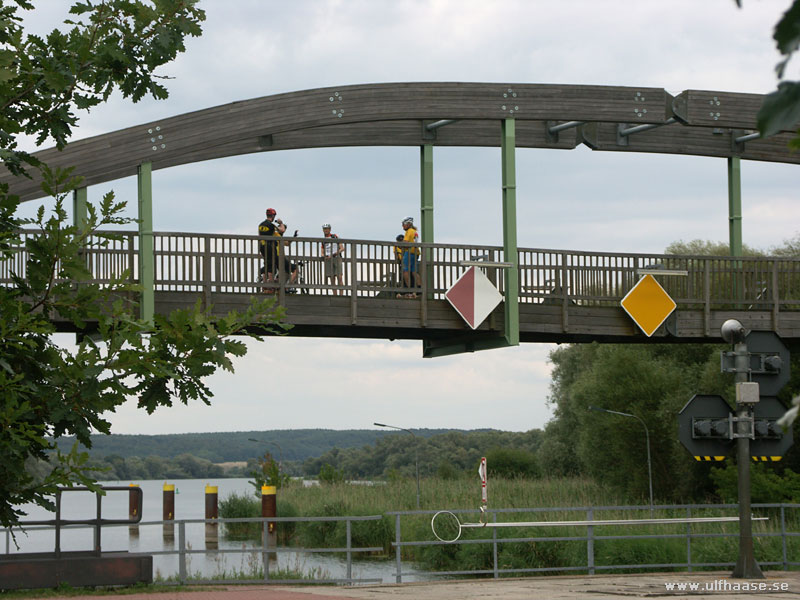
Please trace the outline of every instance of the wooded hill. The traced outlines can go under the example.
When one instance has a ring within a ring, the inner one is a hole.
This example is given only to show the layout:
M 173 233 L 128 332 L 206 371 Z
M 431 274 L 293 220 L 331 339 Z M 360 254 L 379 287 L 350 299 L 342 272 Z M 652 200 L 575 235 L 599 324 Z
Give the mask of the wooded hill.
M 246 461 L 270 452 L 276 459 L 301 462 L 321 456 L 335 448 L 341 449 L 356 448 L 374 444 L 385 435 L 397 435 L 398 431 L 357 429 L 349 430 L 315 429 L 293 429 L 257 431 L 147 435 L 128 435 L 118 434 L 93 436 L 89 454 L 94 460 L 116 455 L 122 458 L 156 456 L 165 459 L 170 459 L 186 454 L 215 463 Z M 447 429 L 414 429 L 415 435 L 425 438 L 451 431 L 463 431 Z M 63 451 L 68 451 L 75 439 L 64 438 L 58 443 Z

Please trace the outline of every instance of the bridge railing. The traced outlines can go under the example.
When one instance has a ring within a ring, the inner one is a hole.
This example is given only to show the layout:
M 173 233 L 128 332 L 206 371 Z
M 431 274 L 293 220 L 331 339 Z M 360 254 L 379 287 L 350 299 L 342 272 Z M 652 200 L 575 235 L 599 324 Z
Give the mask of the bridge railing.
M 155 233 L 155 289 L 167 291 L 202 291 L 232 293 L 255 293 L 261 289 L 279 290 L 282 284 L 301 293 L 318 295 L 353 294 L 363 297 L 388 296 L 409 291 L 403 286 L 401 266 L 395 247 L 409 248 L 418 253 L 420 282 L 433 297 L 440 299 L 463 271 L 460 261 L 480 259 L 495 260 L 502 256 L 502 248 L 473 245 L 418 245 L 368 240 L 335 240 L 343 246 L 343 269 L 341 283 L 336 279 L 326 281 L 324 261 L 321 250 L 321 238 L 283 238 L 273 242 L 279 245 L 279 272 L 285 273 L 286 260 L 292 269 L 299 264 L 302 273 L 300 282 L 294 283 L 282 274 L 284 280 L 265 285 L 261 273 L 265 261 L 259 250 L 259 236 L 249 236 L 172 233 Z
M 344 248 L 342 282 L 325 280 L 320 238 L 282 238 L 279 262 L 300 265 L 302 279 L 295 283 L 285 278 L 270 284 L 263 283 L 260 270 L 265 263 L 259 249 L 259 236 L 170 232 L 155 232 L 155 287 L 157 291 L 253 294 L 265 289 L 283 294 L 294 292 L 316 295 L 344 294 L 353 297 L 390 297 L 410 291 L 403 286 L 402 269 L 395 248 L 411 248 L 419 252 L 420 293 L 427 299 L 440 299 L 465 269 L 462 261 L 507 261 L 500 246 L 453 244 L 407 244 L 390 241 L 338 239 Z M 657 279 L 680 307 L 707 311 L 724 309 L 781 311 L 800 309 L 800 257 L 722 257 L 608 253 L 544 249 L 519 249 L 518 256 L 521 303 L 590 306 L 617 306 L 644 271 L 665 273 Z M 128 231 L 118 232 L 116 241 L 92 238 L 83 253 L 95 281 L 103 284 L 126 273 L 130 281 L 138 281 L 138 233 Z M 0 284 L 10 285 L 12 272 L 25 278 L 28 257 L 25 241 L 39 232 L 24 231 L 23 242 L 9 258 L 0 260 Z M 484 270 L 501 292 L 505 291 L 501 268 Z
M 124 275 L 132 282 L 137 281 L 138 253 L 137 233 L 130 231 L 113 231 L 113 238 L 103 235 L 89 236 L 82 253 L 94 283 L 106 284 Z M 29 267 L 30 255 L 26 246 L 42 233 L 37 230 L 23 230 L 21 235 L 19 244 L 10 246 L 8 258 L 0 257 L 0 285 L 7 285 L 12 282 L 12 273 L 25 279 Z M 61 263 L 57 261 L 53 266 L 57 274 L 61 267 Z
M 617 305 L 639 279 L 643 272 L 664 273 L 656 278 L 668 294 L 683 308 L 746 309 L 775 310 L 800 308 L 800 259 L 775 257 L 717 257 L 607 253 L 521 249 L 519 253 L 521 302 L 557 303 L 563 300 L 586 306 Z

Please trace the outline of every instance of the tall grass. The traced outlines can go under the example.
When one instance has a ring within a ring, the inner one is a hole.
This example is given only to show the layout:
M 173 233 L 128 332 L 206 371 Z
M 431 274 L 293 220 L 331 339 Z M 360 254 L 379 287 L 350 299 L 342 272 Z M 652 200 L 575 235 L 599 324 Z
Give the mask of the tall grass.
M 401 479 L 377 485 L 356 485 L 345 483 L 304 488 L 299 483 L 280 489 L 278 503 L 289 502 L 303 515 L 310 515 L 324 507 L 335 503 L 351 510 L 353 515 L 380 514 L 389 511 L 416 510 L 416 482 L 412 479 Z M 495 479 L 489 482 L 489 506 L 510 508 L 587 506 L 619 503 L 621 499 L 602 486 L 586 478 L 532 479 L 513 478 L 509 479 Z M 432 478 L 421 480 L 421 510 L 474 509 L 480 505 L 480 488 L 476 481 L 463 479 L 449 480 Z
M 351 522 L 352 547 L 381 547 L 381 558 L 394 552 L 395 517 L 386 512 L 416 511 L 416 482 L 412 479 L 401 479 L 381 485 L 357 485 L 342 483 L 306 488 L 296 483 L 280 489 L 277 502 L 279 516 L 348 516 L 383 515 L 379 521 Z M 569 508 L 625 505 L 625 501 L 600 484 L 584 478 L 540 479 L 496 479 L 489 482 L 489 508 L 504 511 L 490 517 L 503 522 L 557 520 L 585 520 L 587 513 Z M 587 527 L 563 527 L 523 528 L 481 528 L 464 530 L 462 540 L 491 540 L 494 534 L 498 540 L 498 562 L 501 569 L 551 569 L 555 572 L 566 567 L 587 565 L 587 545 L 585 540 L 543 541 L 503 541 L 517 538 L 586 537 Z M 686 563 L 687 541 L 682 537 L 655 539 L 597 539 L 594 543 L 594 565 L 678 564 Z M 417 561 L 422 568 L 432 570 L 492 570 L 494 562 L 494 545 L 472 543 L 403 548 L 403 559 Z M 462 522 L 477 521 L 481 490 L 474 480 L 448 480 L 431 478 L 421 480 L 421 509 L 425 511 L 446 510 L 472 510 L 475 514 L 459 513 Z M 282 544 L 303 547 L 342 547 L 346 545 L 346 523 L 342 522 L 299 522 L 279 533 Z M 738 537 L 701 537 L 691 540 L 692 563 L 736 562 Z M 594 536 L 665 535 L 684 533 L 686 525 L 636 525 L 632 526 L 594 526 Z M 429 513 L 401 515 L 400 524 L 403 541 L 434 541 Z M 782 547 L 780 537 L 755 539 L 756 557 L 762 561 L 782 561 Z M 594 511 L 593 520 L 618 518 L 633 519 L 650 517 L 649 510 L 618 509 L 613 511 Z M 691 524 L 692 534 L 713 534 L 738 532 L 737 523 Z M 754 531 L 780 531 L 780 520 L 775 510 L 765 509 L 771 521 L 754 523 Z M 789 511 L 786 528 L 790 531 L 800 531 L 800 511 Z M 655 517 L 685 517 L 686 510 L 662 509 L 656 511 Z M 691 516 L 722 515 L 722 509 L 707 510 L 695 509 Z M 800 545 L 800 539 L 790 537 L 788 541 L 790 561 Z M 557 511 L 504 512 L 508 509 L 533 509 L 537 508 L 561 508 Z M 253 499 L 252 516 L 260 516 L 260 503 Z M 736 516 L 736 510 L 725 510 L 726 516 Z M 220 516 L 227 516 L 221 505 Z

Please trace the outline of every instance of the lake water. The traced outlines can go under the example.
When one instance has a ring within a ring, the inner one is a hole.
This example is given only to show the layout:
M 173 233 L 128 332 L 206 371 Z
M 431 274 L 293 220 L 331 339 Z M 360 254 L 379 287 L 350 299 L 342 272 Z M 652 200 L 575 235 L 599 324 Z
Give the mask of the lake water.
M 102 551 L 127 551 L 144 553 L 178 549 L 178 525 L 174 527 L 174 540 L 165 539 L 162 524 L 147 525 L 147 521 L 162 521 L 163 481 L 135 481 L 143 491 L 142 523 L 135 529 L 126 525 L 102 527 Z M 246 478 L 209 480 L 176 480 L 168 482 L 175 485 L 175 519 L 203 519 L 205 515 L 205 485 L 217 485 L 219 502 L 233 494 L 254 494 L 254 489 Z M 252 565 L 260 565 L 261 555 L 250 552 L 237 554 L 208 552 L 187 555 L 187 572 L 196 577 L 231 576 L 238 572 L 252 573 Z M 277 559 L 270 562 L 270 572 L 279 569 L 292 569 L 320 578 L 346 578 L 346 559 L 326 554 L 294 552 L 280 552 Z M 9 536 L 0 537 L 0 553 L 52 552 L 55 547 L 55 532 L 51 529 L 16 532 L 17 548 Z M 89 492 L 67 492 L 62 495 L 62 519 L 90 519 L 96 516 L 96 496 Z M 352 578 L 377 579 L 387 583 L 395 581 L 395 564 L 394 560 L 353 559 Z M 94 530 L 89 528 L 61 530 L 61 551 L 91 550 L 94 546 Z M 102 516 L 106 519 L 128 519 L 128 491 L 108 491 L 102 502 Z M 170 578 L 178 575 L 178 554 L 154 556 L 154 578 Z M 205 523 L 191 523 L 185 525 L 187 546 L 194 551 L 206 548 Z M 23 520 L 42 520 L 55 518 L 53 514 L 37 506 L 24 506 L 28 516 Z M 255 548 L 252 542 L 228 541 L 220 534 L 218 541 L 218 549 Z M 432 579 L 403 563 L 403 581 L 419 581 Z M 129 482 L 108 481 L 100 483 L 109 486 L 127 486 Z

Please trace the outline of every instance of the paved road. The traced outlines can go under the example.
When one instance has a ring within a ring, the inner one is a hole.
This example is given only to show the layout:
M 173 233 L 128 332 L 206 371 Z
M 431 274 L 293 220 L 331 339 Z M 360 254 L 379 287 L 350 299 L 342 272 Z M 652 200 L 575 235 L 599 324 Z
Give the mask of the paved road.
M 443 600 L 461 600 L 473 598 L 484 600 L 620 600 L 626 598 L 679 598 L 695 600 L 740 600 L 753 594 L 764 600 L 773 598 L 783 600 L 800 597 L 800 572 L 778 572 L 767 573 L 767 579 L 751 581 L 728 578 L 729 572 L 695 574 L 687 573 L 668 573 L 624 575 L 567 576 L 493 580 L 456 581 L 349 587 L 310 586 L 294 587 L 251 586 L 221 587 L 214 590 L 170 592 L 155 594 L 136 594 L 121 596 L 126 600 L 414 600 L 420 599 Z M 73 597 L 68 600 L 93 600 L 101 596 Z M 674 584 L 675 590 L 666 589 L 668 584 Z M 698 589 L 690 590 L 690 585 L 696 585 Z

